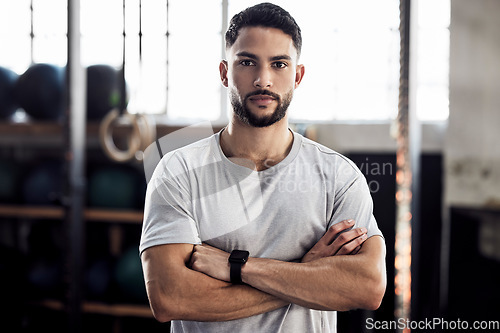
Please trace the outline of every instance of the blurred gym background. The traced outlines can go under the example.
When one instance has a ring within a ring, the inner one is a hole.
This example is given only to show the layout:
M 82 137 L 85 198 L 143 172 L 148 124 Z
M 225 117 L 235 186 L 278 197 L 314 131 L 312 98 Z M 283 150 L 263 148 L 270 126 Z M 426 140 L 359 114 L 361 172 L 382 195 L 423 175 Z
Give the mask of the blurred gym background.
M 107 0 L 0 0 L 0 296 L 1 327 L 4 332 L 105 332 L 168 331 L 169 323 L 159 324 L 152 317 L 147 302 L 138 251 L 147 174 L 148 147 L 165 152 L 205 135 L 208 128 L 188 127 L 205 121 L 211 131 L 221 129 L 228 120 L 228 100 L 218 76 L 218 63 L 224 56 L 223 34 L 232 15 L 259 1 L 241 0 Z M 467 321 L 500 319 L 500 148 L 499 144 L 500 108 L 500 0 L 284 0 L 274 2 L 291 12 L 303 30 L 304 45 L 301 61 L 306 67 L 306 75 L 289 110 L 293 129 L 351 158 L 366 176 L 374 202 L 374 213 L 386 239 L 388 284 L 382 307 L 375 311 L 352 311 L 339 313 L 339 332 L 365 332 L 367 319 L 389 321 L 407 317 L 415 321 L 436 318 Z

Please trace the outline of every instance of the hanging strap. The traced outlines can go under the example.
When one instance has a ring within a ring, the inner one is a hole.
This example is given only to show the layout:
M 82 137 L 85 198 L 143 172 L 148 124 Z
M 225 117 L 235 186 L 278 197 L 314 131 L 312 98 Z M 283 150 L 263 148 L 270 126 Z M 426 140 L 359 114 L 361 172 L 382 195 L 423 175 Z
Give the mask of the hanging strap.
M 126 5 L 125 0 L 123 0 L 123 35 L 122 58 L 122 66 L 120 78 L 120 95 L 119 114 L 122 115 L 126 112 L 127 101 L 126 100 L 126 83 L 125 74 L 126 52 Z

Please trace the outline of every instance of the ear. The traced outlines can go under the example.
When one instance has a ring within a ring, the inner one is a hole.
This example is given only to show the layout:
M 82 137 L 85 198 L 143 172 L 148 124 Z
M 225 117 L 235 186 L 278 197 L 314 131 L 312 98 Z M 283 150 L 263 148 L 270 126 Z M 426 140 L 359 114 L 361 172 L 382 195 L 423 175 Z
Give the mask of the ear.
M 227 76 L 228 72 L 228 64 L 226 60 L 222 60 L 219 65 L 219 69 L 221 81 L 224 86 L 227 87 L 228 87 L 228 80 Z
M 295 88 L 298 88 L 303 78 L 305 72 L 305 68 L 304 65 L 297 65 L 296 69 L 295 82 Z

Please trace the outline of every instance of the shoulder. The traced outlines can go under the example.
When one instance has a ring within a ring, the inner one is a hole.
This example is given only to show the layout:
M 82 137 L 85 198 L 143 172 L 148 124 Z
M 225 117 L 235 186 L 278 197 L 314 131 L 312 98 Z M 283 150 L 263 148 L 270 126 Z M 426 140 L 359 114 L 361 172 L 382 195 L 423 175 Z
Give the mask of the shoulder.
M 201 167 L 208 164 L 213 163 L 217 160 L 217 133 L 208 137 L 170 151 L 163 156 L 155 169 L 154 176 L 163 178 L 164 177 L 169 177 L 187 173 L 191 170 Z
M 295 137 L 299 139 L 301 146 L 301 159 L 304 159 L 308 163 L 316 163 L 323 169 L 327 168 L 331 171 L 335 170 L 337 174 L 340 172 L 344 174 L 350 174 L 358 176 L 362 176 L 361 172 L 354 162 L 344 155 L 326 146 L 302 136 L 302 135 L 295 133 Z
M 194 142 L 173 150 L 166 154 L 165 153 L 164 159 L 167 160 L 174 158 L 195 159 L 200 156 L 199 154 L 205 151 L 209 151 L 213 148 L 216 141 L 216 136 L 219 134 L 214 134 L 208 137 Z

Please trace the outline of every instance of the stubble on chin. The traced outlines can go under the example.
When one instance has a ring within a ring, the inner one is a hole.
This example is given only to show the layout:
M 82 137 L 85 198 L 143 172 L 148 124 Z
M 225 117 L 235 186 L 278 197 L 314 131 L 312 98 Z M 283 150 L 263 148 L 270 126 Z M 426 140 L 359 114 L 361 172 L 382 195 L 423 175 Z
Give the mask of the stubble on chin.
M 285 117 L 293 95 L 293 91 L 288 92 L 282 100 L 278 95 L 273 94 L 273 96 L 276 100 L 278 104 L 271 115 L 261 116 L 257 116 L 247 107 L 248 99 L 252 94 L 246 96 L 242 104 L 240 97 L 235 90 L 230 90 L 230 99 L 233 110 L 234 113 L 239 120 L 245 124 L 254 127 L 259 127 L 259 128 L 271 126 Z

